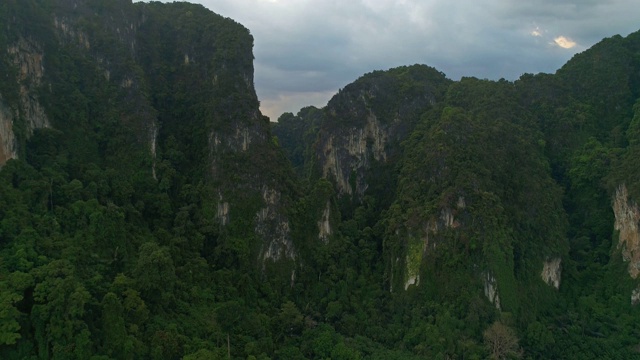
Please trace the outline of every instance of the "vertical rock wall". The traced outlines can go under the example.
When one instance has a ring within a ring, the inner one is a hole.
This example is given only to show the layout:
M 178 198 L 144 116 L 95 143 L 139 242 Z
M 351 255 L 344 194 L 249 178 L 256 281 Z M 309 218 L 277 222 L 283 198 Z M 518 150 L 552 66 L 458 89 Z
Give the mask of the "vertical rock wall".
M 541 273 L 541 277 L 544 282 L 553 287 L 559 289 L 560 284 L 561 280 L 561 273 L 562 269 L 561 264 L 561 257 L 549 259 L 543 263 L 543 269 Z
M 43 107 L 40 103 L 37 95 L 44 73 L 43 60 L 45 56 L 40 43 L 20 37 L 17 42 L 7 47 L 7 54 L 12 64 L 17 70 L 17 78 L 19 103 L 11 106 L 3 101 L 2 93 L 0 96 L 0 167 L 9 160 L 18 156 L 18 145 L 14 127 L 17 121 L 24 122 L 25 136 L 29 136 L 36 129 L 50 126 L 49 121 Z
M 20 102 L 19 116 L 26 122 L 28 135 L 35 129 L 49 127 L 49 121 L 45 113 L 44 109 L 39 102 L 37 92 L 44 74 L 44 67 L 43 62 L 44 54 L 39 44 L 35 42 L 20 38 L 17 43 L 8 48 L 8 52 L 18 70 L 18 75 Z
M 17 156 L 16 141 L 12 128 L 14 119 L 13 115 L 10 109 L 3 104 L 1 96 L 0 98 L 0 166 L 6 163 L 6 161 Z
M 640 222 L 640 210 L 636 202 L 630 200 L 626 186 L 623 184 L 617 188 L 614 198 L 613 205 L 615 220 L 614 228 L 619 232 L 619 239 L 617 247 L 621 250 L 622 257 L 628 263 L 628 271 L 630 276 L 635 280 L 640 273 L 640 233 L 638 229 Z
M 384 161 L 387 157 L 385 146 L 389 135 L 388 130 L 383 128 L 374 114 L 370 113 L 367 118 L 365 126 L 361 128 L 352 127 L 342 132 L 332 134 L 322 140 L 321 151 L 323 155 L 322 172 L 323 177 L 334 180 L 338 193 L 342 195 L 352 195 L 354 192 L 360 196 L 364 193 L 368 186 L 364 180 L 364 171 L 368 169 L 371 163 L 371 159 L 378 161 Z M 350 178 L 356 175 L 356 179 Z M 351 184 L 355 184 L 355 189 Z

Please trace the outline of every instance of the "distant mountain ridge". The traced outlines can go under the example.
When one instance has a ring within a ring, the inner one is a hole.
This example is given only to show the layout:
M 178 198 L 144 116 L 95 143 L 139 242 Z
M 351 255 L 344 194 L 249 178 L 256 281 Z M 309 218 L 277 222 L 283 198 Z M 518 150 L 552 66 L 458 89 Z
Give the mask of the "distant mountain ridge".
M 540 318 L 546 304 L 584 292 L 603 287 L 626 298 L 629 305 L 640 301 L 637 279 L 638 239 L 638 193 L 631 195 L 627 187 L 637 185 L 637 123 L 640 97 L 640 31 L 626 37 L 614 36 L 575 56 L 555 74 L 526 74 L 514 82 L 464 78 L 456 82 L 438 77 L 437 71 L 424 66 L 403 67 L 365 75 L 333 97 L 324 109 L 305 108 L 297 115 L 285 114 L 271 127 L 297 168 L 304 168 L 303 176 L 328 179 L 337 193 L 335 212 L 341 213 L 343 223 L 373 205 L 378 213 L 369 223 L 375 229 L 387 289 L 395 293 L 415 286 L 423 298 L 474 304 L 479 291 L 499 310 L 514 315 L 526 324 Z M 413 115 L 400 116 L 404 104 L 413 103 L 430 94 L 437 94 Z M 398 89 L 410 88 L 423 78 L 436 93 L 423 90 L 408 96 Z M 603 283 L 584 283 L 587 278 L 599 277 Z M 394 156 L 386 158 L 386 149 L 394 149 Z M 383 78 L 395 80 L 380 86 Z M 389 130 L 400 124 L 402 132 Z M 416 74 L 433 72 L 424 78 Z
M 573 58 L 555 74 L 524 75 L 515 82 L 465 78 L 455 82 L 428 65 L 413 65 L 365 74 L 334 96 L 324 108 L 307 107 L 272 124 L 261 114 L 253 83 L 253 37 L 245 27 L 193 3 L 133 3 L 129 0 L 7 0 L 0 3 L 0 201 L 0 359 L 241 359 L 594 358 L 635 358 L 639 344 L 640 192 L 640 33 L 609 38 Z

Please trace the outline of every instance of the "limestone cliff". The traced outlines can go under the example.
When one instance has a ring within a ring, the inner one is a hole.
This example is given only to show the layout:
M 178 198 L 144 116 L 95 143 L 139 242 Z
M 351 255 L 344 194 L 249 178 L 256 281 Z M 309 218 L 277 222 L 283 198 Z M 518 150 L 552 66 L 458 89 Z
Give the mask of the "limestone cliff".
M 43 61 L 44 53 L 41 45 L 33 41 L 29 41 L 24 38 L 20 37 L 18 41 L 7 49 L 8 53 L 13 60 L 14 65 L 19 69 L 17 82 L 20 84 L 19 92 L 20 96 L 20 105 L 17 116 L 23 118 L 26 123 L 27 132 L 30 133 L 35 129 L 49 126 L 49 121 L 44 111 L 37 98 L 37 92 L 38 88 L 41 84 L 44 73 L 44 68 Z
M 490 272 L 486 272 L 488 273 L 483 274 L 484 288 L 484 294 L 489 301 L 491 303 L 495 306 L 497 310 L 501 310 L 500 296 L 498 290 L 498 286 L 496 278 Z
M 438 215 L 434 216 L 427 220 L 416 229 L 404 230 L 409 232 L 404 236 L 407 243 L 407 250 L 404 273 L 404 286 L 405 290 L 411 285 L 419 285 L 420 271 L 423 261 L 427 259 L 429 255 L 435 251 L 437 246 L 439 232 L 450 230 L 454 230 L 460 226 L 460 222 L 457 217 L 464 212 L 466 205 L 464 197 L 459 197 L 456 203 L 451 206 L 445 206 L 441 208 Z M 418 236 L 412 235 L 417 233 Z M 402 233 L 398 230 L 398 234 Z
M 355 196 L 356 199 L 361 198 L 370 185 L 369 177 L 375 177 L 370 171 L 374 164 L 385 164 L 398 152 L 400 143 L 410 132 L 421 114 L 436 103 L 441 97 L 448 80 L 443 75 L 430 67 L 415 65 L 410 67 L 401 67 L 384 72 L 380 71 L 365 75 L 336 94 L 324 109 L 324 119 L 319 125 L 316 145 L 314 147 L 314 161 L 321 176 L 333 182 L 339 195 Z
M 613 202 L 613 209 L 615 217 L 614 229 L 618 231 L 618 242 L 617 247 L 621 252 L 624 261 L 628 262 L 628 273 L 635 280 L 640 273 L 640 233 L 639 229 L 640 223 L 640 210 L 637 203 L 630 199 L 626 186 L 622 183 L 616 190 Z
M 7 106 L 2 103 L 2 99 L 0 96 L 0 167 L 8 160 L 17 156 L 17 144 L 13 130 L 14 116 L 11 110 Z
M 555 289 L 559 289 L 561 281 L 562 267 L 561 262 L 562 264 L 561 258 L 551 258 L 543 263 L 543 269 L 541 273 L 541 277 L 544 282 L 548 285 L 554 287 Z
M 103 7 L 101 3 L 84 0 L 50 0 L 26 10 L 17 4 L 11 4 L 8 8 L 7 29 L 8 35 L 7 57 L 11 66 L 10 74 L 16 74 L 10 81 L 16 83 L 15 94 L 2 94 L 2 141 L 3 162 L 25 151 L 18 146 L 40 128 L 53 127 L 68 133 L 73 129 L 78 129 L 81 122 L 103 121 L 108 117 L 118 117 L 125 129 L 135 135 L 141 147 L 140 151 L 154 154 L 156 146 L 154 139 L 157 127 L 154 110 L 148 100 L 139 68 L 134 64 L 136 55 L 134 44 L 142 17 L 136 13 L 130 0 L 119 1 L 120 8 L 113 14 L 114 8 Z M 120 115 L 106 114 L 106 107 L 91 97 L 99 91 L 106 101 L 110 96 L 112 104 L 121 109 Z M 73 139 L 67 134 L 70 144 L 85 148 L 86 143 Z M 110 88 L 109 82 L 119 83 L 121 88 Z M 77 135 L 91 142 L 85 135 Z M 9 98 L 15 101 L 3 101 Z
M 170 10 L 165 4 L 141 4 L 143 20 L 139 27 L 139 35 L 132 45 L 141 52 L 139 56 L 144 68 L 162 67 L 175 70 L 169 73 L 147 72 L 145 79 L 155 98 L 152 104 L 158 113 L 157 141 L 161 152 L 170 145 L 186 156 L 180 167 L 195 183 L 204 177 L 211 188 L 215 216 L 221 228 L 222 236 L 243 239 L 250 254 L 245 254 L 257 260 L 260 268 L 265 269 L 265 261 L 296 260 L 297 252 L 291 236 L 287 208 L 290 203 L 290 177 L 275 144 L 271 140 L 269 121 L 260 112 L 253 81 L 253 39 L 248 30 L 232 20 L 212 13 L 200 6 L 187 4 L 174 4 Z M 202 25 L 211 29 L 202 36 L 193 35 L 202 32 Z M 157 49 L 158 44 L 163 44 L 162 52 Z
M 322 132 L 320 136 L 320 147 L 323 152 L 320 156 L 322 160 L 322 176 L 334 181 L 339 194 L 351 195 L 356 194 L 362 197 L 368 186 L 364 178 L 366 172 L 371 166 L 373 161 L 384 162 L 387 158 L 387 144 L 389 135 L 392 130 L 388 127 L 382 127 L 375 114 L 369 113 L 363 128 L 352 127 L 338 133 L 329 134 Z
M 205 206 L 213 208 L 211 215 L 220 225 L 223 236 L 252 239 L 246 247 L 253 257 L 260 260 L 294 259 L 296 253 L 290 235 L 287 212 L 291 190 L 288 169 L 271 137 L 268 119 L 261 114 L 253 82 L 253 38 L 246 28 L 232 20 L 213 13 L 200 5 L 187 4 L 134 3 L 130 0 L 93 1 L 89 0 L 48 0 L 24 7 L 18 2 L 9 2 L 7 17 L 0 20 L 6 26 L 8 45 L 1 64 L 10 67 L 11 86 L 3 86 L 0 95 L 0 165 L 26 151 L 21 146 L 40 128 L 51 127 L 61 132 L 71 155 L 81 163 L 100 163 L 115 169 L 126 177 L 139 172 L 156 180 L 164 191 L 178 193 L 181 185 L 176 182 L 176 172 L 193 184 L 205 181 L 211 198 L 204 199 Z
M 528 125 L 522 125 L 523 113 L 518 113 L 499 99 L 513 95 L 515 89 L 507 83 L 495 83 L 474 79 L 465 79 L 450 86 L 447 95 L 435 109 L 423 113 L 421 123 L 403 143 L 403 151 L 394 202 L 384 214 L 386 271 L 392 289 L 429 286 L 431 291 L 447 293 L 473 279 L 475 285 L 495 307 L 503 311 L 517 311 L 519 294 L 535 290 L 518 288 L 518 276 L 540 282 L 540 278 L 556 289 L 560 283 L 560 259 L 567 254 L 566 221 L 562 204 L 562 191 L 551 175 L 542 149 L 532 140 L 538 133 Z M 461 272 L 467 272 L 467 281 L 450 277 L 447 269 L 455 267 Z M 516 163 L 527 163 L 526 167 L 518 167 Z M 472 96 L 460 96 L 468 91 Z
M 330 221 L 331 215 L 331 205 L 330 201 L 327 201 L 326 205 L 322 213 L 322 217 L 317 223 L 319 231 L 318 233 L 318 237 L 323 243 L 327 243 L 331 234 L 332 234 L 332 230 Z
M 24 37 L 20 36 L 16 42 L 8 46 L 7 53 L 10 62 L 18 72 L 15 79 L 8 78 L 8 81 L 14 81 L 18 87 L 18 102 L 14 104 L 5 104 L 0 93 L 0 167 L 9 159 L 18 157 L 18 138 L 15 133 L 14 125 L 23 128 L 24 136 L 29 136 L 36 129 L 50 126 L 49 121 L 44 109 L 39 100 L 38 93 L 44 73 L 43 52 L 42 45 L 34 40 L 28 40 Z
M 260 257 L 264 260 L 276 261 L 287 258 L 291 260 L 295 260 L 297 256 L 296 250 L 291 239 L 289 220 L 284 216 L 281 208 L 281 193 L 265 186 L 262 191 L 262 195 L 265 206 L 256 214 L 255 227 L 255 232 L 265 240 L 262 243 L 261 253 Z

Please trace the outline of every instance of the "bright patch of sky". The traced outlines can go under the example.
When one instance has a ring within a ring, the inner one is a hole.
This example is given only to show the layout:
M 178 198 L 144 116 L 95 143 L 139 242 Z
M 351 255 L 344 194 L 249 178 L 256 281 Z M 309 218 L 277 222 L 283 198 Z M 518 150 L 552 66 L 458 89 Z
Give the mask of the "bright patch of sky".
M 619 34 L 625 36 L 640 28 L 638 0 L 533 0 L 523 1 L 485 0 L 192 0 L 219 14 L 234 19 L 249 29 L 254 37 L 255 83 L 262 111 L 274 121 L 285 111 L 296 113 L 301 107 L 309 105 L 324 106 L 333 94 L 365 73 L 418 63 L 433 66 L 455 81 L 463 76 L 474 76 L 479 78 L 515 80 L 525 73 L 554 72 L 575 54 L 585 50 L 603 38 Z
M 568 38 L 564 36 L 559 36 L 555 38 L 554 39 L 554 43 L 560 47 L 566 49 L 570 49 L 576 46 L 576 42 L 575 42 Z
M 542 35 L 542 33 L 539 27 L 536 26 L 535 29 L 530 32 L 531 35 L 537 37 L 541 37 Z

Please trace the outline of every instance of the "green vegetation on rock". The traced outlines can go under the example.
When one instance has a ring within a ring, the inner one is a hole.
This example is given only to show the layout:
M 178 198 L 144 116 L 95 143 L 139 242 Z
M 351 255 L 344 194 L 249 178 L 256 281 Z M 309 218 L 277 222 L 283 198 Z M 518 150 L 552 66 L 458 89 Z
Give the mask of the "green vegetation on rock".
M 133 3 L 127 0 L 8 0 L 0 3 L 0 49 L 0 72 L 7 80 L 0 83 L 0 111 L 12 121 L 14 155 L 0 163 L 0 359 L 445 359 L 524 358 L 629 359 L 638 357 L 640 320 L 638 280 L 634 276 L 640 256 L 635 239 L 638 226 L 640 130 L 640 33 L 607 39 L 572 59 L 555 74 L 524 75 L 515 82 L 465 78 L 453 82 L 431 66 L 415 65 L 368 73 L 338 92 L 325 108 L 307 107 L 272 124 L 260 114 L 253 84 L 252 35 L 239 24 L 191 3 Z

